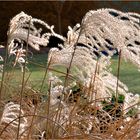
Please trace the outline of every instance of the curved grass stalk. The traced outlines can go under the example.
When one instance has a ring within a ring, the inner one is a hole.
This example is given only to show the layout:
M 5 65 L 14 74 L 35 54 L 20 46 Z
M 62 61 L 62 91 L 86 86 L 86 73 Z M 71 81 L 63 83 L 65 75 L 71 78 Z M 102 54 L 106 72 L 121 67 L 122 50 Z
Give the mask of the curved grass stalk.
M 26 54 L 25 58 L 26 56 L 24 65 L 23 70 L 22 81 L 22 85 L 20 93 L 20 104 L 19 102 L 20 106 L 19 117 L 19 121 L 17 135 L 17 140 L 19 136 L 20 127 L 20 123 L 21 109 L 23 95 L 25 84 L 25 77 L 26 69 L 25 71 L 27 59 L 28 47 L 28 42 L 30 33 L 30 29 L 31 23 L 32 18 L 30 18 L 29 23 L 29 27 L 27 37 L 27 41 L 26 50 Z

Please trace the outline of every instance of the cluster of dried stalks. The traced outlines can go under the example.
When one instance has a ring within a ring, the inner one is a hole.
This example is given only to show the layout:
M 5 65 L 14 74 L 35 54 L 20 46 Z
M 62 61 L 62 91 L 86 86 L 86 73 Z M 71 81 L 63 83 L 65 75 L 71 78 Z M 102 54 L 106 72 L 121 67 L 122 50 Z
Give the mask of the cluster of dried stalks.
M 91 11 L 87 13 L 80 24 L 77 24 L 74 28 L 68 27 L 69 30 L 66 38 L 54 32 L 53 27 L 42 21 L 31 17 L 22 12 L 13 18 L 10 23 L 10 28 L 8 32 L 8 36 L 7 51 L 4 61 L 3 69 L 1 77 L 0 98 L 1 107 L 0 118 L 0 138 L 3 139 L 57 139 L 93 139 L 97 140 L 106 139 L 115 140 L 140 139 L 140 99 L 139 95 L 130 93 L 126 85 L 119 80 L 119 73 L 121 65 L 120 60 L 121 62 L 122 57 L 131 61 L 139 67 L 140 65 L 140 44 L 139 40 L 140 36 L 139 29 L 139 15 L 134 13 L 125 13 L 112 9 L 102 9 L 95 11 Z M 30 46 L 38 50 L 40 46 L 47 46 L 48 43 L 51 36 L 55 36 L 65 42 L 57 46 L 62 49 L 54 48 L 50 50 L 48 61 L 45 71 L 40 90 L 36 90 L 28 85 L 28 81 L 30 77 L 26 77 L 26 65 L 28 62 L 28 47 Z M 13 65 L 12 70 L 18 63 L 22 70 L 21 82 L 11 96 L 7 90 L 9 86 L 8 82 L 11 75 L 7 69 L 8 65 Z M 117 49 L 119 54 L 118 65 L 118 76 L 116 77 L 109 71 L 110 59 Z M 59 69 L 55 69 L 54 65 L 60 65 L 66 68 L 66 72 L 60 72 Z M 42 91 L 44 86 L 48 86 L 48 89 L 45 95 Z M 10 95 L 11 99 L 7 104 L 6 94 Z M 55 75 L 53 72 L 54 71 L 62 75 L 60 76 Z M 14 56 L 14 63 L 10 61 Z

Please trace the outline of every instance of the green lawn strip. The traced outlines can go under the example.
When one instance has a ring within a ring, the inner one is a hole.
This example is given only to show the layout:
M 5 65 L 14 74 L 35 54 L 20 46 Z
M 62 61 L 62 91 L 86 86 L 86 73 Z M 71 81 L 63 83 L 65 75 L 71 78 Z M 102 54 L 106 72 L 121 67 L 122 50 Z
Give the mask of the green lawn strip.
M 29 57 L 29 62 L 27 65 L 29 71 L 26 71 L 26 75 L 25 79 L 27 79 L 30 74 L 30 76 L 27 84 L 33 88 L 39 90 L 42 83 L 43 78 L 45 73 L 47 61 L 47 54 L 37 54 L 30 58 Z M 140 73 L 137 69 L 133 64 L 129 62 L 125 62 L 124 60 L 121 61 L 120 72 L 120 80 L 127 85 L 130 91 L 131 92 L 136 93 L 140 93 Z M 22 73 L 20 69 L 21 68 L 15 68 L 13 73 L 11 75 L 11 79 L 9 79 L 9 86 L 15 86 L 15 87 L 19 85 L 20 82 L 21 84 Z M 60 77 L 63 81 L 65 78 L 65 74 L 62 74 L 67 72 L 67 70 L 65 67 L 61 66 L 56 66 L 52 68 L 56 71 L 52 71 L 53 74 Z M 111 64 L 112 72 L 116 77 L 117 73 L 117 67 L 118 61 L 117 57 L 115 57 L 111 60 Z M 46 93 L 47 89 L 47 80 L 45 80 L 44 86 L 43 89 Z M 71 69 L 72 73 L 74 73 L 74 69 Z M 9 70 L 8 69 L 9 73 L 13 71 Z
M 139 72 L 137 67 L 135 66 L 130 62 L 126 62 L 123 60 L 121 61 L 120 72 L 120 80 L 127 85 L 130 91 L 131 92 L 135 93 L 139 93 L 140 95 L 140 72 Z M 116 77 L 117 73 L 118 58 L 117 60 L 117 58 L 113 58 L 112 60 L 111 69 L 112 67 L 112 72 Z

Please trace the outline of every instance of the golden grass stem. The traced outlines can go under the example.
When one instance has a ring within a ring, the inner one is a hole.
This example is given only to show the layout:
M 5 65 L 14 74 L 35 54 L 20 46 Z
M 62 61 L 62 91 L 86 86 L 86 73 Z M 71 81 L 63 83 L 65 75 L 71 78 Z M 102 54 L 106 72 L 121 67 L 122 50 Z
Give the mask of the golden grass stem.
M 116 92 L 116 104 L 118 101 L 118 90 L 119 84 L 120 74 L 121 60 L 121 51 L 120 49 L 119 54 L 118 64 L 117 75 L 117 79 Z
M 18 140 L 19 136 L 20 126 L 20 121 L 21 111 L 22 101 L 24 89 L 25 83 L 25 78 L 26 68 L 25 70 L 26 66 L 27 59 L 28 49 L 28 44 L 30 32 L 31 20 L 31 19 L 30 17 L 29 23 L 29 27 L 27 37 L 26 51 L 26 56 L 24 65 L 23 70 L 22 81 L 22 85 L 20 93 L 20 104 L 19 102 L 20 106 L 19 117 L 18 129 L 17 134 L 17 140 Z

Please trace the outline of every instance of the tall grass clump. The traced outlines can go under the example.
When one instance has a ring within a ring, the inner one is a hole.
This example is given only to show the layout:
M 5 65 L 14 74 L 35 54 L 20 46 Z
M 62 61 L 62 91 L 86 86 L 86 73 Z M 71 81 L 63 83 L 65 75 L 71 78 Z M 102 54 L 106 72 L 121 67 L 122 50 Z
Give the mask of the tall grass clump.
M 133 13 L 125 13 L 112 9 L 100 9 L 96 11 L 90 11 L 85 15 L 80 24 L 76 24 L 72 29 L 69 25 L 68 28 L 67 38 L 54 32 L 54 25 L 50 26 L 43 21 L 32 17 L 22 12 L 15 16 L 11 21 L 9 26 L 6 56 L 1 57 L 2 64 L 0 66 L 1 70 L 0 104 L 1 102 L 0 119 L 0 139 L 39 139 L 43 140 L 48 139 L 95 139 L 99 140 L 103 139 L 120 140 L 131 139 L 135 140 L 140 138 L 140 99 L 139 94 L 129 92 L 129 87 L 120 81 L 121 63 L 122 59 L 130 61 L 139 68 L 140 66 L 140 35 L 139 31 L 140 27 L 139 21 L 140 15 Z M 29 47 L 39 50 L 42 46 L 46 47 L 48 44 L 51 36 L 54 36 L 62 40 L 63 44 L 58 44 L 59 47 L 52 48 L 49 52 L 48 57 L 44 63 L 36 62 L 32 61 L 33 54 L 30 50 Z M 36 67 L 40 67 L 42 70 L 42 79 L 38 80 L 35 86 L 31 80 L 33 72 L 28 66 L 31 62 Z M 118 53 L 118 64 L 116 77 L 112 74 L 110 66 L 112 56 L 116 53 Z M 19 72 L 19 68 L 21 68 L 21 72 Z M 14 78 L 18 75 L 18 78 Z

